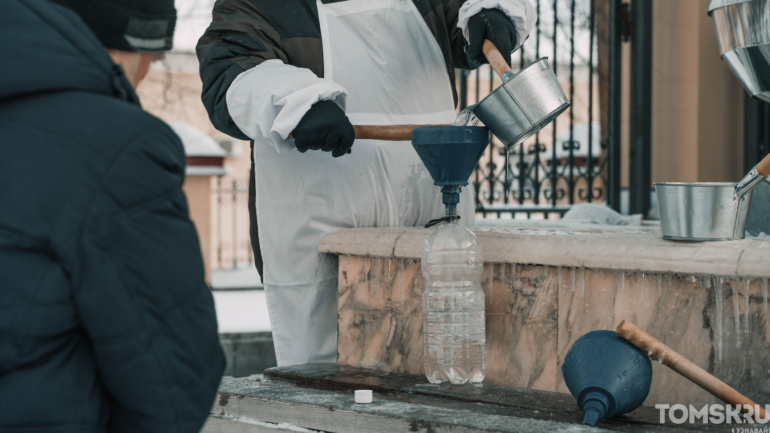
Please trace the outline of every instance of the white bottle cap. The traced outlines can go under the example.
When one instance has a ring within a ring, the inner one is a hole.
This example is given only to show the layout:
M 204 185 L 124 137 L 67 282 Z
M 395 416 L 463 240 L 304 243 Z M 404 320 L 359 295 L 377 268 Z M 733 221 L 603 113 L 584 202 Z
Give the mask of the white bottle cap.
M 359 403 L 363 404 L 372 403 L 373 399 L 372 394 L 372 390 L 356 390 L 355 393 L 355 403 Z

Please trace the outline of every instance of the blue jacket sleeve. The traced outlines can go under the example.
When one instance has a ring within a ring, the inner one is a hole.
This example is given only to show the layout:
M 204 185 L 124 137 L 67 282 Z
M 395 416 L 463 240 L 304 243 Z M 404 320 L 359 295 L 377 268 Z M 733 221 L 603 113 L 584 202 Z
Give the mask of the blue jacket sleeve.
M 203 264 L 195 228 L 188 215 L 186 200 L 181 188 L 184 176 L 184 152 L 178 138 L 166 125 L 160 125 L 130 141 L 113 162 L 91 206 L 79 244 L 78 265 L 74 272 L 75 301 L 86 333 L 90 340 L 100 376 L 110 397 L 110 432 L 199 432 L 211 408 L 224 367 L 224 357 L 218 341 L 217 326 L 212 295 L 204 279 Z

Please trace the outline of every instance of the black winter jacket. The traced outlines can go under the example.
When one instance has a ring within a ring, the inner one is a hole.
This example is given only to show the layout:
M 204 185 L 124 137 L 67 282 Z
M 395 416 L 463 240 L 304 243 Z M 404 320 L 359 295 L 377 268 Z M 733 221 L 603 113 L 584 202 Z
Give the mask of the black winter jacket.
M 0 433 L 198 432 L 211 408 L 225 363 L 219 344 L 212 296 L 205 282 L 199 244 L 182 189 L 185 165 L 184 150 L 177 136 L 161 121 L 142 111 L 133 89 L 88 27 L 73 12 L 42 0 L 0 0 L 0 139 Z

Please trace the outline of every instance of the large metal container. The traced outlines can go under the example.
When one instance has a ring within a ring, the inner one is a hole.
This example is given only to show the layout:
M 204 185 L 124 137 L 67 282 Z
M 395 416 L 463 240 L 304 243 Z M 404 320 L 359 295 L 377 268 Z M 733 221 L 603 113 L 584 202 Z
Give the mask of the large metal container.
M 712 0 L 709 7 L 709 14 L 713 17 L 721 53 L 723 58 L 751 95 L 766 102 L 770 102 L 770 0 Z
M 660 212 L 661 228 L 665 239 L 678 240 L 703 241 L 744 239 L 752 193 L 750 192 L 740 198 L 734 198 L 736 183 L 722 183 L 694 182 L 692 183 L 655 183 Z
M 525 140 L 548 124 L 569 107 L 569 102 L 559 82 L 549 64 L 547 58 L 540 58 L 516 74 L 478 103 L 473 112 L 509 149 Z

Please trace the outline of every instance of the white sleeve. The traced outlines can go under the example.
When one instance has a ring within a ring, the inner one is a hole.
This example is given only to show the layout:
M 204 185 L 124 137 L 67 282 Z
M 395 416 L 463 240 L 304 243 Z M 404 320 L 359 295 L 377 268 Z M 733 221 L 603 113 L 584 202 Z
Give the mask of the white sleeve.
M 254 140 L 270 142 L 280 154 L 295 148 L 294 140 L 287 138 L 313 103 L 324 100 L 333 100 L 344 110 L 346 90 L 341 86 L 329 80 L 319 78 L 310 70 L 285 64 L 279 60 L 268 60 L 257 66 L 238 75 L 231 84 L 226 94 L 226 100 L 229 113 L 234 122 L 244 134 Z
M 468 0 L 460 8 L 458 19 L 458 28 L 462 29 L 464 37 L 468 40 L 470 40 L 469 36 L 468 23 L 471 17 L 475 15 L 483 9 L 498 9 L 507 15 L 511 20 L 516 28 L 517 36 L 517 45 L 514 49 L 514 51 L 523 45 L 537 22 L 537 16 L 535 7 L 527 0 Z

